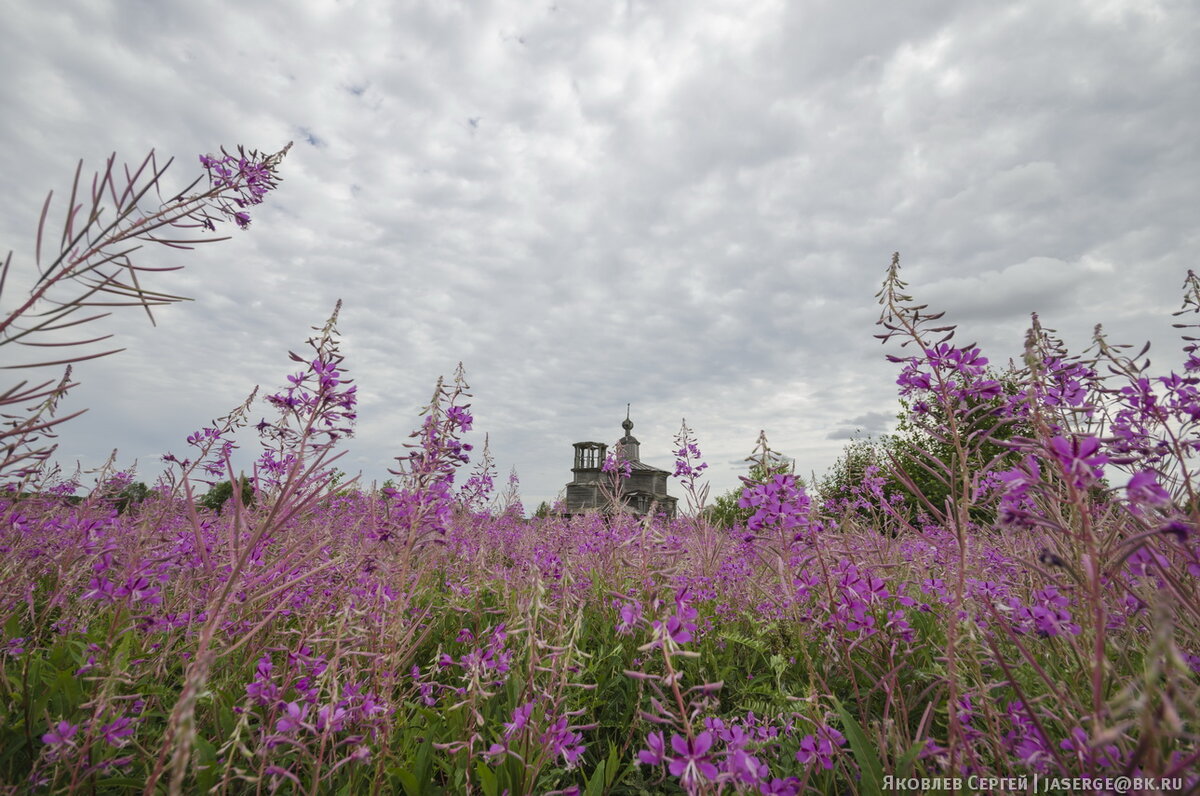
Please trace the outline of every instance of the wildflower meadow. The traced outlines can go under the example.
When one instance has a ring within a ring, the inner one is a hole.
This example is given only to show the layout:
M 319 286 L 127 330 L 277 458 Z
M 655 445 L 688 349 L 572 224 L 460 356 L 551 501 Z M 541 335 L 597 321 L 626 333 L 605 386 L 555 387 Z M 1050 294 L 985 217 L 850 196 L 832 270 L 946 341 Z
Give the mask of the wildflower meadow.
M 135 245 L 218 245 L 222 229 L 245 228 L 277 183 L 288 149 L 269 156 L 243 149 L 200 158 L 200 179 L 175 196 L 160 195 L 164 168 L 154 159 L 75 180 L 58 230 L 52 196 L 43 210 L 30 287 L 0 313 L 7 373 L 66 371 L 43 382 L 12 379 L 0 397 L 0 793 L 580 794 L 682 794 L 1187 792 L 1200 786 L 1200 482 L 1190 468 L 1200 445 L 1200 278 L 1188 273 L 1176 322 L 1185 341 L 1178 369 L 1151 373 L 1141 352 L 1096 335 L 1090 349 L 1073 354 L 1034 316 L 1020 364 L 1000 369 L 906 291 L 897 255 L 881 275 L 879 337 L 896 370 L 902 430 L 885 442 L 852 446 L 828 476 L 806 484 L 759 437 L 743 490 L 709 501 L 702 432 L 683 423 L 675 441 L 677 518 L 620 511 L 621 466 L 607 468 L 613 510 L 566 518 L 554 508 L 528 519 L 515 481 L 498 479 L 490 454 L 462 441 L 474 424 L 464 369 L 439 382 L 382 488 L 345 480 L 335 465 L 357 419 L 353 353 L 339 349 L 339 303 L 298 353 L 280 352 L 281 386 L 197 430 L 180 429 L 180 451 L 164 454 L 165 474 L 151 487 L 112 464 L 90 489 L 52 465 L 53 435 L 71 431 L 58 407 L 73 385 L 70 363 L 98 355 L 83 327 L 107 311 L 152 311 L 179 298 L 156 289 L 171 278 L 133 260 Z M 262 445 L 250 472 L 233 471 L 234 432 L 253 427 Z M 56 352 L 31 363 L 17 356 Z

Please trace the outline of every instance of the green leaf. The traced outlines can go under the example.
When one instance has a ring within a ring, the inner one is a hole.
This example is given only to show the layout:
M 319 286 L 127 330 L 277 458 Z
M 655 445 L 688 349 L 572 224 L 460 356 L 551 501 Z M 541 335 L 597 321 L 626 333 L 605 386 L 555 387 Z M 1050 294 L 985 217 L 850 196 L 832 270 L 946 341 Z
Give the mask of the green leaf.
M 235 726 L 235 719 L 231 709 L 226 698 L 222 697 L 217 700 L 217 723 L 222 735 L 227 737 L 233 733 Z
M 430 770 L 432 762 L 432 746 L 433 742 L 431 737 L 427 737 L 425 741 L 418 750 L 415 768 L 416 777 L 418 782 L 426 782 L 430 781 Z
M 113 655 L 112 662 L 110 666 L 110 670 L 116 672 L 125 670 L 125 665 L 129 657 L 130 649 L 132 642 L 132 632 L 124 632 Z
M 388 769 L 389 776 L 399 781 L 404 790 L 406 796 L 420 796 L 421 790 L 416 777 L 406 769 L 397 768 Z
M 589 778 L 587 782 L 585 790 L 586 796 L 601 796 L 606 788 L 607 782 L 606 774 L 607 762 L 602 760 L 597 766 Z
M 605 764 L 606 776 L 606 790 L 611 787 L 618 781 L 620 769 L 619 764 L 619 756 L 617 746 L 610 741 L 609 744 L 609 753 Z
M 481 788 L 486 796 L 497 796 L 498 790 L 498 785 L 496 777 L 494 773 L 485 761 L 479 761 L 476 767 L 476 773 L 479 779 Z
M 865 796 L 882 796 L 883 767 L 876 749 L 870 743 L 862 728 L 837 698 L 833 697 L 835 707 L 841 719 L 842 725 L 861 774 L 861 780 L 859 792 Z
M 194 743 L 195 753 L 195 766 L 197 781 L 197 787 L 200 792 L 206 792 L 216 785 L 218 770 L 216 763 L 216 750 L 213 744 L 202 736 L 197 736 Z
M 912 772 L 913 766 L 919 754 L 926 744 L 924 740 L 919 740 L 912 745 L 899 759 L 895 767 L 897 778 L 906 778 L 910 776 Z
M 82 690 L 79 678 L 75 676 L 73 670 L 65 669 L 57 672 L 53 689 L 54 696 L 58 697 L 59 713 L 64 716 L 71 715 L 82 700 Z

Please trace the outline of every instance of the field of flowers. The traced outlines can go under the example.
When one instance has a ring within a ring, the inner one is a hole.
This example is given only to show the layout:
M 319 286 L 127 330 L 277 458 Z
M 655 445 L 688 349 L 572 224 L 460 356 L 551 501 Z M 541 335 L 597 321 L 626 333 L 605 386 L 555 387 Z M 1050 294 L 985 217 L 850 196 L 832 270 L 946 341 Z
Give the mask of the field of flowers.
M 499 489 L 489 456 L 461 442 L 473 423 L 464 373 L 438 385 L 385 489 L 337 482 L 338 445 L 353 432 L 356 392 L 338 347 L 337 312 L 315 333 L 283 388 L 265 398 L 276 419 L 257 424 L 263 450 L 243 482 L 230 466 L 233 432 L 248 425 L 252 400 L 187 438 L 189 456 L 164 456 L 170 470 L 151 490 L 134 491 L 131 474 L 110 469 L 91 491 L 49 466 L 45 438 L 71 378 L 5 392 L 0 539 L 0 782 L 2 792 L 535 794 L 1013 792 L 1081 792 L 1077 777 L 1101 778 L 1082 790 L 1180 793 L 1200 787 L 1200 503 L 1189 463 L 1200 446 L 1200 357 L 1189 337 L 1180 371 L 1159 376 L 1098 333 L 1092 349 L 1074 357 L 1034 318 L 1023 368 L 996 374 L 975 346 L 955 347 L 952 329 L 907 296 L 895 257 L 879 296 L 882 328 L 917 437 L 900 455 L 819 490 L 774 467 L 764 435 L 732 526 L 706 512 L 701 445 L 685 423 L 676 439 L 678 487 L 691 508 L 673 521 L 616 513 L 526 519 L 514 483 Z M 140 288 L 134 265 L 109 255 L 129 239 L 154 240 L 160 226 L 210 230 L 223 219 L 247 226 L 246 208 L 264 199 L 283 156 L 203 158 L 210 186 L 141 215 L 138 186 L 157 182 L 157 166 L 117 189 L 112 167 L 90 196 L 94 208 L 110 195 L 118 223 L 69 213 L 61 255 L 0 327 L 0 345 L 42 328 L 29 318 L 49 289 L 74 284 L 129 296 L 148 307 L 165 299 Z M 1189 274 L 1181 318 L 1200 309 L 1200 280 Z M 219 480 L 237 483 L 221 506 L 197 498 Z M 613 461 L 611 489 L 617 493 L 623 469 Z

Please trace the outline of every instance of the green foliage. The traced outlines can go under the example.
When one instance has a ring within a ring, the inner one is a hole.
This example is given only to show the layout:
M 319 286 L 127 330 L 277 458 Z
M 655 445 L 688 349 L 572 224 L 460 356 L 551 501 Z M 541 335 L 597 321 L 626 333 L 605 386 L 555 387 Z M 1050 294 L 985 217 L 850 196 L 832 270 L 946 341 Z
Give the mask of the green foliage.
M 139 481 L 131 483 L 127 486 L 116 496 L 115 503 L 119 513 L 123 514 L 144 501 L 149 496 L 151 489 L 144 483 Z
M 874 477 L 892 509 L 910 522 L 930 506 L 942 509 L 953 493 L 945 475 L 932 463 L 939 462 L 949 466 L 950 472 L 957 472 L 958 453 L 951 440 L 937 432 L 945 423 L 945 409 L 929 406 L 918 413 L 911 402 L 901 400 L 896 431 L 876 439 L 858 437 L 847 444 L 842 454 L 819 483 L 822 499 L 853 499 L 864 494 L 864 478 Z M 970 413 L 981 420 L 973 431 L 982 441 L 968 449 L 966 467 L 971 472 L 1012 468 L 1020 458 L 1003 443 L 1013 437 L 1030 435 L 1031 431 L 1007 421 L 1002 422 L 987 412 L 988 407 L 997 408 L 1017 390 L 1013 378 L 989 372 L 989 376 L 1004 385 L 1005 393 L 983 405 L 976 401 L 969 407 Z M 994 521 L 994 511 L 990 506 L 976 504 L 969 509 L 969 516 L 974 522 L 984 524 Z M 867 511 L 860 506 L 852 509 L 860 515 Z M 873 507 L 879 502 L 869 499 Z
M 231 481 L 227 480 L 213 485 L 210 489 L 199 501 L 199 505 L 220 514 L 225 503 L 232 497 L 233 489 Z M 254 500 L 253 486 L 246 477 L 242 476 L 239 480 L 241 487 L 241 496 L 243 504 L 248 506 L 253 504 Z

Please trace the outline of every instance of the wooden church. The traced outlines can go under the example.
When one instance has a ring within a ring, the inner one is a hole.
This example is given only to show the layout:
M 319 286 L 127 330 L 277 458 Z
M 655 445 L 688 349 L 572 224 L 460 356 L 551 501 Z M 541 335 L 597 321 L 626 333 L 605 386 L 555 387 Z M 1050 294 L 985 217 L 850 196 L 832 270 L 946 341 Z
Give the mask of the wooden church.
M 627 416 L 621 425 L 625 433 L 618 443 L 618 460 L 629 464 L 630 477 L 620 479 L 622 511 L 639 516 L 651 513 L 664 515 L 669 519 L 675 518 L 677 499 L 667 494 L 667 479 L 671 473 L 640 461 L 640 442 L 632 435 L 633 423 L 630 418 L 627 405 Z M 608 446 L 600 442 L 584 441 L 574 443 L 573 480 L 566 485 L 564 515 L 571 516 L 593 512 L 605 512 L 609 510 L 608 500 L 602 486 L 612 483 L 612 474 L 603 472 Z

